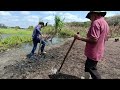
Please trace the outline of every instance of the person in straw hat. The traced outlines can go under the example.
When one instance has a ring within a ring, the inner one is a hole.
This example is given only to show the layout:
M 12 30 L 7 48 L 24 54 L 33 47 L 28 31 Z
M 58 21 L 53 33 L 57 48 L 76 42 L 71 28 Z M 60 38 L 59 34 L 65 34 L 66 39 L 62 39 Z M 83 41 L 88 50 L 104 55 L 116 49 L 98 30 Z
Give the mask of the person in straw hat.
M 101 76 L 97 69 L 97 65 L 98 61 L 101 61 L 104 54 L 105 44 L 105 42 L 108 38 L 109 28 L 108 24 L 105 20 L 104 17 L 106 14 L 106 12 L 104 11 L 91 11 L 86 15 L 86 19 L 87 18 L 91 20 L 91 25 L 89 29 L 87 34 L 87 38 L 83 38 L 79 35 L 76 34 L 74 37 L 75 39 L 80 40 L 86 42 L 85 51 L 85 53 L 84 53 L 87 58 L 86 62 L 85 63 L 85 77 L 83 78 L 88 79 L 89 79 L 91 75 L 92 79 L 101 79 Z

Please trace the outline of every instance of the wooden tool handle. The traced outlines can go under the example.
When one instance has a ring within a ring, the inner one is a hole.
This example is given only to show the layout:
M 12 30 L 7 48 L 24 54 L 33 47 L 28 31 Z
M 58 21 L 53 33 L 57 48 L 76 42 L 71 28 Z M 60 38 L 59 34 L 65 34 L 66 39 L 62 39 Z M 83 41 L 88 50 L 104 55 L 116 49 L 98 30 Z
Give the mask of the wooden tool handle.
M 61 69 L 65 61 L 65 60 L 69 53 L 76 39 L 74 37 L 74 39 L 69 49 L 64 58 L 63 62 L 61 64 L 60 68 L 58 70 L 59 73 Z M 79 32 L 76 33 L 79 34 Z

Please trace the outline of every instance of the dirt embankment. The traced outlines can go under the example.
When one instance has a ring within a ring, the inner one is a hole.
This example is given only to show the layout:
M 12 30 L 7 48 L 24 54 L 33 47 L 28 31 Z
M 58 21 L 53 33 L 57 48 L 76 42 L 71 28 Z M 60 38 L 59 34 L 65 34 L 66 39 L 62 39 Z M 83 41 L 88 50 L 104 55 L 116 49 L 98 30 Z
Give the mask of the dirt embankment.
M 69 41 L 59 47 L 57 46 L 48 50 L 46 55 L 45 58 L 40 58 L 39 56 L 38 60 L 30 60 L 24 57 L 24 58 L 16 55 L 17 58 L 13 58 L 10 59 L 5 63 L 1 62 L 4 61 L 5 62 L 5 60 L 1 60 L 0 63 L 1 66 L 0 71 L 0 78 L 7 79 L 49 79 L 49 75 L 51 74 L 51 69 L 56 65 L 57 65 L 56 68 L 59 68 L 60 64 L 64 57 L 72 42 L 72 39 L 69 40 Z M 98 69 L 103 79 L 119 79 L 120 77 L 120 41 L 118 42 L 114 42 L 114 39 L 110 39 L 110 40 L 106 42 L 106 48 L 104 57 L 102 61 L 98 63 Z M 76 41 L 69 54 L 61 70 L 61 71 L 67 79 L 72 79 L 72 77 L 80 78 L 80 77 L 84 75 L 84 65 L 86 58 L 84 55 L 84 53 L 85 43 L 80 41 Z M 19 51 L 18 53 L 20 54 Z M 15 57 L 15 53 L 14 56 Z M 3 59 L 3 56 L 2 57 Z

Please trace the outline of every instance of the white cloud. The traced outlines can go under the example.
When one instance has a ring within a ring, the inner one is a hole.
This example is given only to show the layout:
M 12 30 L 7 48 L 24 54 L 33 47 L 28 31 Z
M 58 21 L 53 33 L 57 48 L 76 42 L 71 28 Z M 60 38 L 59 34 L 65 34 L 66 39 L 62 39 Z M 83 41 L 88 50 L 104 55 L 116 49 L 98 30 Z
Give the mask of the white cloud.
M 19 16 L 16 16 L 13 15 L 9 16 L 2 16 L 0 22 L 4 22 L 2 21 L 6 22 L 17 21 L 19 21 L 20 17 L 19 19 Z
M 89 21 L 87 18 L 81 19 L 79 16 L 68 13 L 64 13 L 61 12 L 57 14 L 62 18 L 60 19 L 64 19 L 65 18 L 64 22 L 71 22 L 75 21 L 76 22 L 80 22 Z M 51 15 L 46 17 L 43 19 L 47 21 L 51 24 L 54 24 L 54 15 Z
M 78 16 L 70 14 L 71 13 L 66 13 L 64 14 L 65 20 L 69 22 L 70 21 L 79 21 L 81 19 L 79 18 L 78 17 Z
M 50 15 L 52 16 L 48 16 L 44 18 L 44 20 L 48 20 L 49 21 L 54 20 L 54 16 Z
M 32 22 L 38 22 L 39 21 L 39 17 L 34 15 L 32 15 L 24 17 L 25 20 Z
M 44 11 L 40 13 L 45 14 L 49 14 L 47 15 L 52 14 L 53 14 L 53 15 L 57 13 L 54 11 Z
M 19 19 L 14 19 L 11 21 L 19 21 Z
M 79 16 L 68 13 L 64 13 L 63 16 L 65 18 L 65 22 L 74 22 L 72 21 L 80 22 L 87 21 L 87 19 L 81 19 Z
M 60 11 L 59 15 L 63 15 L 62 11 L 61 13 Z
M 19 26 L 21 22 L 21 24 L 23 24 L 20 20 L 22 19 L 18 16 L 12 15 L 10 16 L 2 16 L 0 19 L 0 23 L 2 23 L 6 25 L 7 26 Z
M 109 17 L 117 15 L 120 15 L 120 12 L 118 11 L 113 11 L 115 12 L 111 11 L 107 11 L 107 13 L 105 17 Z
M 11 13 L 7 11 L 0 11 L 0 15 L 5 16 L 11 16 Z
M 49 16 L 48 16 L 44 18 L 43 19 L 43 20 L 48 22 L 49 24 L 53 24 L 54 22 L 54 17 L 55 16 L 51 15 Z
M 21 18 L 18 16 L 11 16 L 14 18 Z
M 105 17 L 110 17 L 115 15 L 115 13 L 111 13 L 113 12 L 108 11 Z
M 72 13 L 65 11 L 67 12 L 63 11 L 44 11 L 36 12 L 32 13 L 34 12 L 22 11 L 17 11 L 19 12 L 15 11 L 0 11 L 0 15 L 1 15 L 0 19 L 0 23 L 2 23 L 9 26 L 10 24 L 10 26 L 14 26 L 27 27 L 32 25 L 33 26 L 37 25 L 39 20 L 40 19 L 45 22 L 48 22 L 48 24 L 54 24 L 54 16 L 55 14 L 59 15 L 62 19 L 65 18 L 65 22 L 74 22 L 72 21 L 80 22 L 87 21 L 90 19 L 82 18 L 82 14 L 81 16 L 77 13 Z M 113 12 L 109 12 L 107 16 L 110 16 L 115 14 L 110 14 Z M 5 16 L 8 15 L 10 16 Z M 43 12 L 43 16 L 42 14 Z M 40 15 L 42 16 L 39 16 Z
M 29 15 L 31 13 L 28 11 L 21 11 L 20 13 L 24 15 Z

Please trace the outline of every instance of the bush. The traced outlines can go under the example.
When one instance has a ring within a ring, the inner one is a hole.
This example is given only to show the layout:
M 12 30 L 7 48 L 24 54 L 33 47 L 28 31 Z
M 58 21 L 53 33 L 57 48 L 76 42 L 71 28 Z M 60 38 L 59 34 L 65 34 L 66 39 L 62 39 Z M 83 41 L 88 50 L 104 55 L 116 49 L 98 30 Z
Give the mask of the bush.
M 53 26 L 48 26 L 43 28 L 42 28 L 41 32 L 44 34 L 49 34 L 53 35 L 53 34 L 55 31 Z
M 88 27 L 90 25 L 90 21 L 86 21 L 88 22 L 70 22 L 65 24 L 66 26 L 71 27 Z
M 29 26 L 28 29 L 29 30 L 33 31 L 34 27 L 33 26 Z
M 15 30 L 17 30 L 21 28 L 19 26 L 15 26 Z
M 64 30 L 62 29 L 59 34 L 60 37 L 73 37 L 76 32 L 71 30 L 65 29 Z

